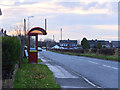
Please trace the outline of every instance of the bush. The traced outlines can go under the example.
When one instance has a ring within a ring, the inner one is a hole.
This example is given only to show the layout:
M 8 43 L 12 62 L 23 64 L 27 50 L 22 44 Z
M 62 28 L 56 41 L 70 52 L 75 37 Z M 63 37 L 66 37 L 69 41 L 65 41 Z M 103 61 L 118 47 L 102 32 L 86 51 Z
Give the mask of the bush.
M 84 53 L 89 53 L 89 49 L 84 49 Z
M 51 49 L 53 50 L 62 52 L 66 52 L 79 53 L 84 53 L 84 49 Z
M 20 43 L 18 39 L 16 38 L 18 37 L 2 37 L 2 78 L 4 79 L 11 78 L 11 76 L 14 70 L 15 65 L 19 59 L 20 55 Z
M 97 53 L 97 49 L 96 48 L 92 48 L 91 51 L 91 53 Z
M 99 54 L 108 55 L 114 55 L 115 54 L 115 50 L 111 48 L 103 48 L 99 50 Z
M 76 49 L 72 51 L 75 53 L 84 53 L 84 50 L 82 49 Z

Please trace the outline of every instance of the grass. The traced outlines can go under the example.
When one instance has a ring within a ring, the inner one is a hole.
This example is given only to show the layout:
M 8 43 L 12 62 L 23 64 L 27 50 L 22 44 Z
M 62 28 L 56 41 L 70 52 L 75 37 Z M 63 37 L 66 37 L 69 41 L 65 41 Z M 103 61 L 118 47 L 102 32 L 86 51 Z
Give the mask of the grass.
M 38 59 L 38 63 L 42 62 L 41 59 Z M 28 60 L 27 59 L 27 61 L 28 61 Z
M 118 60 L 118 57 L 114 56 L 107 56 L 103 55 L 91 54 L 87 54 L 75 53 L 67 52 L 63 52 L 51 50 L 52 51 L 58 53 L 70 55 L 82 56 L 95 58 L 108 60 L 112 60 L 119 61 L 120 59 L 120 57 Z
M 61 88 L 60 85 L 57 84 L 55 78 L 54 79 L 53 74 L 46 65 L 38 64 L 28 64 L 28 59 L 26 59 L 24 58 L 22 63 L 21 68 L 20 67 L 16 73 L 15 77 L 14 84 L 13 88 Z M 40 59 L 38 62 L 42 62 Z
M 37 50 L 30 50 L 30 52 L 37 52 Z

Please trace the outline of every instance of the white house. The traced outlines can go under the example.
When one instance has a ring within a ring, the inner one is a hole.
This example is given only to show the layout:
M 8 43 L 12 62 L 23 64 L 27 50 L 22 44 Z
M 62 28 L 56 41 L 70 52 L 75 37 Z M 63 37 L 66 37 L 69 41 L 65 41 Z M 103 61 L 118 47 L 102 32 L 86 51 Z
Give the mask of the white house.
M 53 49 L 57 49 L 61 48 L 57 45 L 56 45 L 51 48 Z

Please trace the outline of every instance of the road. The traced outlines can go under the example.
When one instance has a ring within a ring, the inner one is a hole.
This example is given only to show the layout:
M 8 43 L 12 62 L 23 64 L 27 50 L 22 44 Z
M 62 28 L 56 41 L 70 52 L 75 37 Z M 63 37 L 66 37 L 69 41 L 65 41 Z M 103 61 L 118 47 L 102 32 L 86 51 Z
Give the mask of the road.
M 118 88 L 118 62 L 113 61 L 109 61 L 100 59 L 91 58 L 79 56 L 75 56 L 69 55 L 60 54 L 48 51 L 44 51 L 40 53 L 40 58 L 43 57 L 47 59 L 47 60 L 51 60 L 53 62 L 58 64 L 63 68 L 64 68 L 69 72 L 76 74 L 76 75 L 81 77 L 87 81 L 92 85 L 95 86 L 95 85 L 103 88 Z

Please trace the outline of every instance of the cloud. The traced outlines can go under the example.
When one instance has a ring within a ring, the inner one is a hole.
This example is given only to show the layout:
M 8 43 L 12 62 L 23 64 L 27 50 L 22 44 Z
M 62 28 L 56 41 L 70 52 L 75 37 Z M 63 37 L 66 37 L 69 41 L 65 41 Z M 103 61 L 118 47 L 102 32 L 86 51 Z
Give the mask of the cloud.
M 102 3 L 107 2 L 119 2 L 119 0 L 50 0 L 50 1 L 63 2 L 84 2 L 88 3 L 97 1 L 98 2 Z
M 14 1 L 8 0 L 1 0 L 0 3 L 0 5 L 14 5 L 16 3 Z
M 21 3 L 25 2 L 25 0 L 19 0 L 20 4 Z
M 15 25 L 19 26 L 23 26 L 23 23 L 19 22 L 18 21 Z
M 67 26 L 63 26 L 63 29 L 68 30 L 72 30 L 70 29 L 75 30 L 86 30 L 90 29 L 91 30 L 104 31 L 108 30 L 111 31 L 118 31 L 118 25 L 69 25 Z
M 48 30 L 47 33 L 50 34 L 59 34 L 61 32 L 57 30 Z
M 24 14 L 24 13 L 28 15 L 30 15 L 34 13 L 35 14 L 42 14 L 57 13 L 55 14 L 60 13 L 64 13 L 62 14 L 66 13 L 79 14 L 111 14 L 114 12 L 108 8 L 102 8 L 90 7 L 86 10 L 85 8 L 84 10 L 84 6 L 86 3 L 79 2 L 77 3 L 81 3 L 84 5 L 76 7 L 75 7 L 71 9 L 70 7 L 67 7 L 60 4 L 56 2 L 52 2 L 53 1 L 49 2 L 41 2 L 30 4 L 25 4 L 21 5 L 23 4 L 16 6 L 3 6 L 4 10 L 7 10 L 5 11 L 14 14 L 22 11 L 22 14 Z M 10 2 L 9 0 L 6 2 Z M 12 13 L 11 11 L 12 9 Z
M 80 6 L 71 7 L 69 4 L 70 8 L 65 5 L 58 3 L 60 2 L 55 2 L 51 1 L 47 2 L 43 1 L 43 2 L 26 3 L 22 4 L 14 5 L 14 2 L 10 3 L 8 3 L 11 0 L 6 0 L 8 1 L 5 6 L 4 2 L 3 5 L 0 6 L 2 8 L 3 14 L 0 18 L 1 20 L 1 17 L 3 22 L 4 27 L 9 26 L 15 23 L 17 23 L 18 26 L 20 24 L 16 22 L 22 22 L 23 20 L 23 18 L 33 15 L 36 17 L 32 19 L 30 24 L 32 25 L 32 20 L 34 24 L 36 24 L 41 25 L 40 20 L 42 18 L 46 17 L 52 19 L 48 19 L 49 24 L 47 25 L 49 26 L 47 38 L 48 37 L 54 34 L 55 34 L 56 38 L 59 37 L 60 37 L 60 30 L 56 29 L 56 27 L 63 27 L 63 33 L 65 38 L 67 38 L 69 37 L 74 39 L 81 38 L 84 36 L 87 36 L 94 39 L 94 38 L 98 37 L 99 38 L 101 34 L 101 38 L 102 36 L 102 35 L 107 37 L 106 33 L 104 33 L 104 31 L 109 33 L 109 31 L 114 33 L 117 32 L 118 28 L 118 25 L 109 25 L 109 21 L 113 20 L 113 22 L 112 24 L 115 22 L 113 16 L 116 15 L 115 11 L 111 9 L 113 7 L 111 3 L 99 2 L 96 4 L 95 4 L 92 2 L 77 2 L 81 4 Z M 105 22 L 99 22 L 99 19 L 102 19 L 96 16 L 103 16 L 101 15 L 105 15 L 105 18 L 108 17 L 110 17 L 108 21 L 106 24 L 106 20 L 107 19 L 102 18 L 105 20 Z M 88 22 L 91 24 L 100 24 L 98 25 L 87 25 L 88 23 L 86 22 Z M 93 18 L 94 16 L 95 15 L 95 20 L 91 19 L 91 15 Z M 13 34 L 16 32 L 12 31 L 10 32 Z M 76 19 L 75 15 L 76 13 L 76 15 L 78 19 Z M 114 37 L 116 36 L 114 35 L 109 35 Z M 68 15 L 68 17 L 65 17 L 63 16 Z M 21 3 L 26 1 L 23 0 Z M 102 25 L 103 23 L 107 25 Z M 67 21 L 67 24 L 64 23 Z M 58 14 L 59 17 L 57 17 Z M 61 21 L 62 23 L 62 24 L 60 23 Z M 68 25 L 66 26 L 63 25 Z M 98 18 L 98 22 L 97 20 Z M 71 3 L 72 5 L 72 2 Z M 112 19 L 111 18 L 112 16 Z M 59 18 L 59 21 L 58 19 Z M 70 22 L 72 23 L 69 23 Z M 92 23 L 93 22 L 95 23 Z
M 72 9 L 68 7 L 66 7 L 58 3 L 54 2 L 43 2 L 39 3 L 35 3 L 31 5 L 21 5 L 20 8 L 26 8 L 30 11 L 32 11 L 34 8 L 34 13 L 40 12 L 43 13 L 66 13 L 81 14 L 111 14 L 112 12 L 112 11 L 108 9 L 110 8 L 103 8 L 89 7 L 86 11 L 84 8 L 84 6 L 83 8 L 84 4 L 83 2 L 83 5 L 83 6 L 81 6 L 73 8 Z
M 100 30 L 109 30 L 118 31 L 118 25 L 94 25 L 90 27 Z
M 88 39 L 95 39 L 110 40 L 117 40 L 118 30 L 117 25 L 66 25 L 68 26 L 64 26 L 63 28 L 63 32 L 65 36 L 66 37 L 70 37 L 71 38 L 72 36 L 73 40 L 75 37 L 77 39 L 78 38 L 79 39 L 85 37 Z
M 107 39 L 108 39 L 115 40 L 113 39 L 117 40 L 118 38 L 119 37 L 109 36 L 105 36 L 102 38 Z
M 70 11 L 69 9 L 69 13 L 80 14 L 113 14 L 111 13 L 113 12 L 108 9 L 97 9 L 93 7 L 91 7 L 87 10 L 85 10 L 81 7 L 77 8 L 74 8 L 74 9 Z

